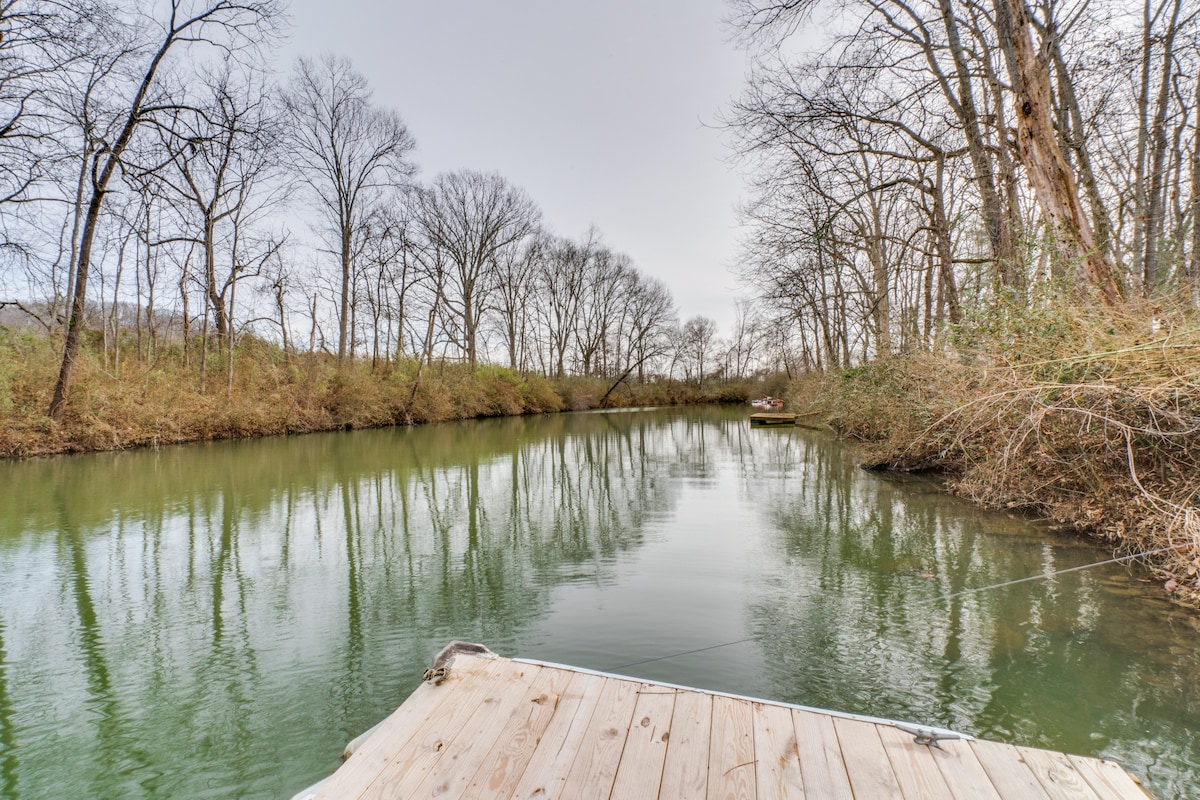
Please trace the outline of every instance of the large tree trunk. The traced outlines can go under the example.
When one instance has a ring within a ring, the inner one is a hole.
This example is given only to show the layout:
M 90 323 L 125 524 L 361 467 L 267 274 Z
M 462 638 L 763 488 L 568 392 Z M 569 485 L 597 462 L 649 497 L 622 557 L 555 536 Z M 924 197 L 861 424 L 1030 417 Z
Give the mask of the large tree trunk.
M 217 336 L 223 342 L 229 333 L 228 315 L 224 298 L 217 287 L 215 269 L 215 224 L 210 214 L 206 216 L 204 223 L 204 236 L 205 274 L 206 292 L 209 303 L 212 307 Z
M 1079 198 L 1074 175 L 1062 152 L 1053 122 L 1053 105 L 1048 72 L 1040 60 L 1031 35 L 1027 8 L 1022 0 L 996 0 L 997 21 L 1001 40 L 1008 42 L 1010 80 L 1016 95 L 1017 135 L 1017 154 L 1028 174 L 1044 216 L 1051 228 L 1058 247 L 1056 257 L 1081 266 L 1087 282 L 1106 306 L 1118 306 L 1122 300 L 1122 292 L 1113 275 L 1112 267 L 1095 242 L 1093 231 Z
M 944 205 L 944 181 L 945 155 L 939 151 L 937 159 L 937 181 L 932 193 L 934 238 L 939 264 L 939 299 L 944 306 L 950 322 L 956 324 L 961 322 L 962 316 L 953 265 L 953 247 L 950 235 L 950 228 Z
M 1173 43 L 1178 27 L 1178 19 L 1181 9 L 1181 0 L 1175 0 L 1173 14 L 1162 39 L 1162 66 L 1154 114 L 1149 130 L 1149 184 L 1146 188 L 1143 263 L 1142 268 L 1142 291 L 1147 298 L 1153 295 L 1160 281 L 1159 268 L 1159 249 L 1165 214 L 1165 164 L 1168 147 L 1166 120 L 1170 99 L 1171 80 L 1173 71 Z M 1145 70 L 1148 74 L 1151 50 L 1147 49 L 1143 54 Z
M 958 96 L 950 99 L 962 126 L 974 174 L 974 182 L 980 195 L 981 209 L 994 263 L 994 274 L 1000 286 L 1019 291 L 1024 291 L 1024 275 L 1017 266 L 1012 222 L 1006 214 L 997 189 L 991 156 L 982 131 L 971 82 L 972 70 L 968 65 L 950 0 L 939 0 L 939 8 L 947 36 L 947 43 L 953 60 L 958 87 Z
M 1077 94 L 1061 49 L 1059 40 L 1056 36 L 1051 43 L 1051 55 L 1055 63 L 1056 73 L 1063 107 L 1060 115 L 1068 122 L 1062 126 L 1062 138 L 1070 152 L 1074 153 L 1077 160 L 1080 183 L 1088 202 L 1098 251 L 1111 262 L 1116 262 L 1113 250 L 1111 223 L 1101 195 L 1099 185 L 1086 144 L 1085 125 Z
M 350 223 L 348 219 L 343 219 L 341 227 L 341 268 L 342 272 L 339 323 L 339 342 L 337 359 L 339 366 L 344 364 L 347 353 L 347 335 L 350 310 L 349 306 L 351 273 L 351 234 Z
M 115 158 L 111 156 L 94 189 L 88 207 L 80 243 L 80 252 L 77 266 L 63 355 L 48 414 L 56 421 L 61 419 L 73 375 L 80 344 L 80 338 L 85 319 L 87 286 L 91 261 L 91 252 L 104 195 L 104 189 L 115 166 Z

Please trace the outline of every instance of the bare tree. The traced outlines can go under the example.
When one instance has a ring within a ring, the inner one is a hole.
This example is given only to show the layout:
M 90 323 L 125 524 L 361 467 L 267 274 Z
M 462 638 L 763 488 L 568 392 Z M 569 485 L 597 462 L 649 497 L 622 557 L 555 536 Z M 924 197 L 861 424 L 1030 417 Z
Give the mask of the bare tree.
M 995 7 L 998 33 L 1009 60 L 1009 76 L 1014 89 L 1017 122 L 1016 151 L 1029 176 L 1042 210 L 1059 242 L 1058 257 L 1068 261 L 1082 263 L 1088 281 L 1106 305 L 1117 305 L 1121 300 L 1123 292 L 1113 276 L 1112 266 L 1096 244 L 1093 228 L 1080 199 L 1074 170 L 1064 156 L 1055 127 L 1054 100 L 1048 72 L 1039 53 L 1044 51 L 1053 23 L 1042 22 L 1039 27 L 1048 33 L 1035 43 L 1031 29 L 1033 21 L 1023 0 L 996 0 Z
M 330 226 L 332 248 L 339 258 L 341 273 L 338 361 L 344 364 L 349 346 L 351 302 L 354 274 L 354 236 L 363 224 L 370 204 L 383 190 L 402 184 L 416 171 L 407 158 L 416 144 L 397 112 L 373 106 L 365 78 L 345 59 L 328 54 L 317 60 L 299 58 L 282 98 L 292 123 L 291 147 L 298 179 L 310 189 Z
M 514 371 L 525 369 L 527 365 L 528 336 L 531 319 L 530 301 L 535 290 L 536 267 L 546 256 L 546 251 L 553 246 L 550 237 L 542 231 L 532 235 L 523 248 L 508 248 L 499 256 L 495 268 L 496 283 L 495 304 L 500 334 L 509 356 L 509 368 Z
M 193 106 L 175 110 L 158 130 L 163 139 L 161 148 L 169 155 L 170 169 L 156 169 L 144 177 L 182 201 L 181 215 L 201 248 L 204 262 L 204 293 L 214 317 L 217 337 L 223 341 L 232 334 L 231 305 L 237 281 L 250 263 L 235 256 L 235 245 L 240 242 L 244 253 L 247 234 L 241 229 L 246 221 L 260 216 L 278 197 L 265 189 L 277 162 L 273 147 L 281 132 L 277 120 L 269 108 L 271 96 L 259 79 L 238 77 L 226 63 L 220 70 L 203 75 L 204 97 L 198 98 Z M 222 229 L 226 229 L 225 269 L 218 271 L 217 258 Z
M 471 367 L 476 366 L 478 333 L 496 283 L 495 266 L 509 248 L 521 248 L 523 240 L 537 230 L 540 213 L 524 191 L 510 184 L 499 174 L 465 170 L 437 176 L 432 185 L 418 192 L 416 219 L 427 239 L 447 255 L 452 265 L 449 290 L 443 300 L 461 339 L 460 345 Z
M 99 2 L 44 0 L 0 0 L 0 207 L 28 201 L 30 190 L 48 175 L 54 155 L 52 147 L 58 122 L 48 112 L 50 103 L 47 95 L 54 91 L 55 78 L 87 55 L 87 31 L 94 28 L 88 19 L 106 14 L 108 8 Z M 0 246 L 12 245 L 0 227 Z
M 620 333 L 626 340 L 627 363 L 625 367 L 624 376 L 636 370 L 638 382 L 645 382 L 647 365 L 666 355 L 669 349 L 669 332 L 675 324 L 674 303 L 665 285 L 656 279 L 644 279 L 640 277 L 629 286 L 628 295 L 621 300 L 621 306 L 628 311 Z
M 547 247 L 539 251 L 535 279 L 539 301 L 537 307 L 545 345 L 544 372 L 555 377 L 562 377 L 566 371 L 566 356 L 577 314 L 592 248 L 590 238 L 579 244 L 566 239 L 556 239 Z
M 166 19 L 159 21 L 158 39 L 137 53 L 141 61 L 140 79 L 133 84 L 119 115 L 115 138 L 91 156 L 89 198 L 80 237 L 78 262 L 62 362 L 49 410 L 50 417 L 61 419 L 69 390 L 79 347 L 86 305 L 88 277 L 97 225 L 109 186 L 138 130 L 159 111 L 159 104 L 170 105 L 169 99 L 160 95 L 158 83 L 159 73 L 168 55 L 179 46 L 211 45 L 227 52 L 253 43 L 280 13 L 276 0 L 221 0 L 196 4 L 180 0 L 171 0 Z
M 690 376 L 694 374 L 697 387 L 703 388 L 707 365 L 712 354 L 716 332 L 716 322 L 701 315 L 688 320 L 681 329 L 678 346 L 685 370 L 685 375 Z

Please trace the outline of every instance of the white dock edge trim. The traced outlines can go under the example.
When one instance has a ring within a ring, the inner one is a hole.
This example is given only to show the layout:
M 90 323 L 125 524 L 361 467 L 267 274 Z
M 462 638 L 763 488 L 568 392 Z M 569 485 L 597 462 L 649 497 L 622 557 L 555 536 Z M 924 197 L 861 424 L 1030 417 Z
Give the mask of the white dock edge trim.
M 965 740 L 975 740 L 974 736 L 942 727 L 837 711 L 833 710 L 753 697 L 674 684 L 662 681 L 604 672 L 569 665 L 524 658 L 510 658 L 511 661 L 533 665 L 567 670 L 596 676 L 654 684 L 679 690 L 697 692 L 739 700 L 768 704 L 852 720 L 898 727 L 907 732 L 917 729 L 941 736 L 958 738 Z
M 290 800 L 313 800 L 317 792 L 330 778 L 327 777 L 293 795 Z

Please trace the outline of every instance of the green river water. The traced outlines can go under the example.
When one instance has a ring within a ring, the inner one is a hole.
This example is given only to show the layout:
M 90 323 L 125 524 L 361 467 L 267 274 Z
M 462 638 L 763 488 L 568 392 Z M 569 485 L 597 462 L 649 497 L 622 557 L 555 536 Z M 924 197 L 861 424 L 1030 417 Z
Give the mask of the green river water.
M 942 726 L 987 738 L 1114 759 L 1140 777 L 1159 799 L 1200 796 L 1200 639 L 1196 616 L 1168 606 L 1159 588 L 1135 569 L 1112 565 L 975 593 L 966 590 L 1099 561 L 1107 552 L 1014 515 L 985 512 L 943 494 L 930 481 L 863 472 L 843 444 L 804 429 L 750 429 L 743 410 L 705 408 L 554 415 L 0 463 L 0 798 L 285 798 L 335 769 L 343 744 L 387 715 L 415 688 L 431 654 L 452 637 L 484 642 L 498 652 L 710 689 Z M 638 662 L 730 642 L 737 644 L 633 666 Z

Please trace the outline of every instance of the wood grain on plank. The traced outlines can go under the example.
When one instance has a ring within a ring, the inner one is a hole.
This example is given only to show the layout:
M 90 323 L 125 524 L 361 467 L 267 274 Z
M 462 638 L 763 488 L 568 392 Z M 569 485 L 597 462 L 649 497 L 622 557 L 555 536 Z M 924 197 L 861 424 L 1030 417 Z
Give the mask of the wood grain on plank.
M 709 761 L 707 795 L 710 800 L 753 800 L 756 795 L 756 770 L 754 744 L 752 702 L 724 696 L 713 696 L 712 729 L 709 750 Z
M 1010 744 L 986 741 L 975 740 L 968 743 L 999 793 L 1005 800 L 1014 799 L 1044 800 L 1049 796 L 1017 748 Z
M 888 725 L 876 725 L 876 731 L 882 743 L 901 793 L 906 800 L 945 800 L 953 796 L 937 764 L 937 758 L 950 756 L 939 748 L 917 743 L 913 735 Z M 974 795 L 963 800 L 976 800 Z
M 756 761 L 756 784 L 758 800 L 797 800 L 805 797 L 804 787 L 797 747 L 797 735 L 790 708 L 768 703 L 756 703 L 753 707 L 754 737 Z
M 499 697 L 490 697 L 481 704 L 442 751 L 436 763 L 422 782 L 412 791 L 402 784 L 402 797 L 459 797 L 464 793 L 474 775 L 492 752 L 502 747 L 528 719 L 528 707 L 539 691 L 536 687 L 544 668 L 508 662 L 513 666 L 511 681 Z
M 373 783 L 389 764 L 403 755 L 411 740 L 429 721 L 440 717 L 457 707 L 456 698 L 465 691 L 485 691 L 498 664 L 498 659 L 463 658 L 441 685 L 421 684 L 400 707 L 396 709 L 356 751 L 318 790 L 314 800 L 341 800 L 358 797 Z
M 1039 749 L 1018 747 L 1017 749 L 1036 776 L 1049 796 L 1055 800 L 1096 800 L 1098 795 L 1074 767 L 1065 754 Z
M 487 722 L 496 708 L 517 693 L 518 697 L 525 692 L 525 673 L 535 668 L 500 659 L 488 684 L 471 692 L 469 683 L 460 684 L 462 690 L 443 707 L 445 713 L 429 720 L 409 742 L 401 757 L 390 763 L 373 783 L 361 796 L 364 800 L 379 800 L 414 797 L 418 787 L 433 776 L 452 775 L 455 761 L 471 743 L 471 736 L 489 736 Z M 499 731 L 492 728 L 485 747 L 489 749 Z M 464 726 L 468 729 L 464 738 Z
M 676 693 L 674 689 L 642 684 L 622 753 L 612 792 L 612 797 L 633 800 L 653 800 L 658 797 L 670 735 L 670 729 Z
M 853 793 L 833 723 L 833 718 L 827 715 L 797 709 L 792 711 L 793 722 L 797 736 L 797 750 L 806 796 L 836 800 L 853 800 Z
M 1071 755 L 1067 757 L 1095 789 L 1101 785 L 1106 787 L 1105 791 L 1111 793 L 1111 797 L 1121 800 L 1148 800 L 1149 795 L 1133 777 L 1118 764 L 1105 760 Z
M 561 798 L 608 798 L 614 781 L 625 739 L 637 699 L 637 689 L 641 684 L 635 681 L 607 678 L 597 707 L 580 742 L 580 749 L 563 786 Z
M 704 798 L 707 792 L 709 751 L 712 720 L 712 696 L 706 693 L 691 691 L 679 691 L 676 696 L 660 792 L 661 798 Z
M 892 798 L 899 800 L 903 798 L 889 759 L 879 735 L 876 724 L 858 720 L 834 717 L 833 724 L 855 798 L 873 798 L 877 800 Z
M 563 797 L 562 789 L 570 769 L 576 758 L 592 717 L 596 710 L 608 678 L 575 672 L 572 679 L 560 700 L 550 723 L 536 747 L 532 757 L 512 794 L 513 798 L 552 798 Z
M 967 740 L 947 740 L 939 743 L 946 757 L 939 756 L 935 759 L 939 768 L 953 797 L 965 800 L 1005 800 L 995 786 Z
M 1148 796 L 1128 773 L 1112 762 L 985 741 L 942 741 L 940 749 L 915 744 L 911 735 L 889 725 L 774 704 L 517 661 L 460 656 L 443 685 L 421 685 L 317 792 L 317 798 L 457 797 L 478 800 L 569 798 L 815 798 L 845 800 L 860 798 L 967 798 L 983 800 L 1145 800 Z
M 463 800 L 478 798 L 510 798 L 546 729 L 552 720 L 561 699 L 576 675 L 566 670 L 542 669 L 519 705 L 510 716 L 495 745 L 482 761 L 464 789 L 456 795 Z

